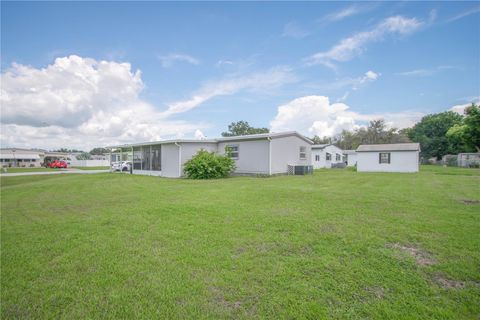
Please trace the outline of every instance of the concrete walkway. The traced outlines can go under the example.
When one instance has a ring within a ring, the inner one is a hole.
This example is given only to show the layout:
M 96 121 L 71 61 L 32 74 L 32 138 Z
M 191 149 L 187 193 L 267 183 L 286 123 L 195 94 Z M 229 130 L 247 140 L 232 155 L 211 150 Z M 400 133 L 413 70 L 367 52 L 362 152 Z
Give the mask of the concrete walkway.
M 24 172 L 6 173 L 2 173 L 1 172 L 0 177 L 23 176 L 38 175 L 42 175 L 63 174 L 85 174 L 106 173 L 111 171 L 109 170 L 87 170 L 75 169 L 71 168 L 73 169 L 61 169 L 58 171 L 52 171 Z

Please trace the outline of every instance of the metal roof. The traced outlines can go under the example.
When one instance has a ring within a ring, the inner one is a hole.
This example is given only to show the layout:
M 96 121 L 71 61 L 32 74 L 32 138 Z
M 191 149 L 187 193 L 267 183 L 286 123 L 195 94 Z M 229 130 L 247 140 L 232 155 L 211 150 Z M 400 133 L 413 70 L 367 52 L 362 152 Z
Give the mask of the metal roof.
M 20 153 L 14 152 L 16 153 L 0 153 L 0 159 L 36 159 L 34 160 L 40 159 L 40 156 L 38 154 L 28 153 Z
M 312 145 L 311 148 L 314 149 L 322 149 L 330 145 L 331 144 L 314 144 L 316 145 Z
M 270 133 L 256 134 L 240 136 L 224 137 L 213 139 L 197 140 L 199 139 L 183 139 L 163 140 L 159 141 L 138 143 L 120 145 L 110 146 L 106 148 L 113 148 L 132 147 L 149 145 L 153 145 L 175 143 L 216 143 L 220 142 L 252 140 L 257 140 L 271 138 L 278 138 L 288 136 L 295 135 L 309 143 L 312 144 L 314 143 L 309 139 L 295 131 L 288 131 L 290 132 Z
M 420 144 L 418 143 L 399 143 L 397 144 L 379 144 L 365 145 L 361 145 L 355 150 L 358 152 L 365 152 L 386 151 L 420 151 Z

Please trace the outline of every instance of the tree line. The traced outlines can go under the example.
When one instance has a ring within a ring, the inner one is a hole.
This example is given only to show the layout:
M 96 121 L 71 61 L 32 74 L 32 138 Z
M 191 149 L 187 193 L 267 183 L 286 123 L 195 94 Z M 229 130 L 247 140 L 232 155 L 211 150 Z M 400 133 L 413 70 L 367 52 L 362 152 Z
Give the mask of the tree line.
M 316 144 L 334 144 L 344 150 L 356 149 L 360 144 L 379 144 L 396 143 L 419 142 L 421 147 L 421 155 L 425 160 L 434 157 L 438 159 L 447 154 L 455 154 L 465 152 L 480 152 L 480 107 L 472 102 L 472 106 L 466 107 L 463 115 L 450 111 L 426 115 L 412 127 L 403 129 L 390 128 L 383 119 L 369 121 L 368 127 L 362 127 L 351 131 L 345 130 L 333 137 L 324 137 L 315 136 L 310 139 Z M 227 132 L 222 133 L 223 137 L 232 136 L 265 133 L 269 132 L 269 128 L 256 128 L 251 126 L 245 121 L 239 121 L 230 123 Z

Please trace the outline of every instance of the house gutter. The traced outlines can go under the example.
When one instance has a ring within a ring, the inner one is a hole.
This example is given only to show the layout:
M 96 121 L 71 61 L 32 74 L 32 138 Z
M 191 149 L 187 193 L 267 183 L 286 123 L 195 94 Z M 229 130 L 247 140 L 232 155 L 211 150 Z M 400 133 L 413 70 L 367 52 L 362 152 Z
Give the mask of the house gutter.
M 271 137 L 267 137 L 267 139 L 269 142 L 269 175 L 272 175 L 272 160 L 271 143 L 272 139 Z
M 179 164 L 178 162 L 179 168 L 179 177 L 183 176 L 182 175 L 181 164 L 182 163 L 181 160 L 181 149 L 182 151 L 181 145 L 177 142 L 174 143 L 174 144 L 179 147 Z

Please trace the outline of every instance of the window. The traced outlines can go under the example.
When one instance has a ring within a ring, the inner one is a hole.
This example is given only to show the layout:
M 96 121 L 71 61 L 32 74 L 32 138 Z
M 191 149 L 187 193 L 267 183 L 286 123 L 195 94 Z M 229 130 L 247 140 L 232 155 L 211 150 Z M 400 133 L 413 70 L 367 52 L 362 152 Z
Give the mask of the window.
M 379 153 L 379 163 L 382 164 L 382 163 L 389 164 L 390 162 L 390 153 Z
M 306 159 L 306 147 L 304 146 L 300 146 L 300 151 L 299 155 L 300 159 Z
M 318 161 L 316 162 L 320 161 L 320 155 L 315 155 L 315 161 Z
M 336 156 L 336 161 L 341 161 L 341 155 L 337 153 Z
M 225 149 L 227 154 L 230 158 L 234 159 L 238 159 L 239 157 L 239 146 L 237 145 L 227 145 Z
M 326 153 L 326 160 L 329 161 L 331 160 L 331 154 L 330 153 Z

